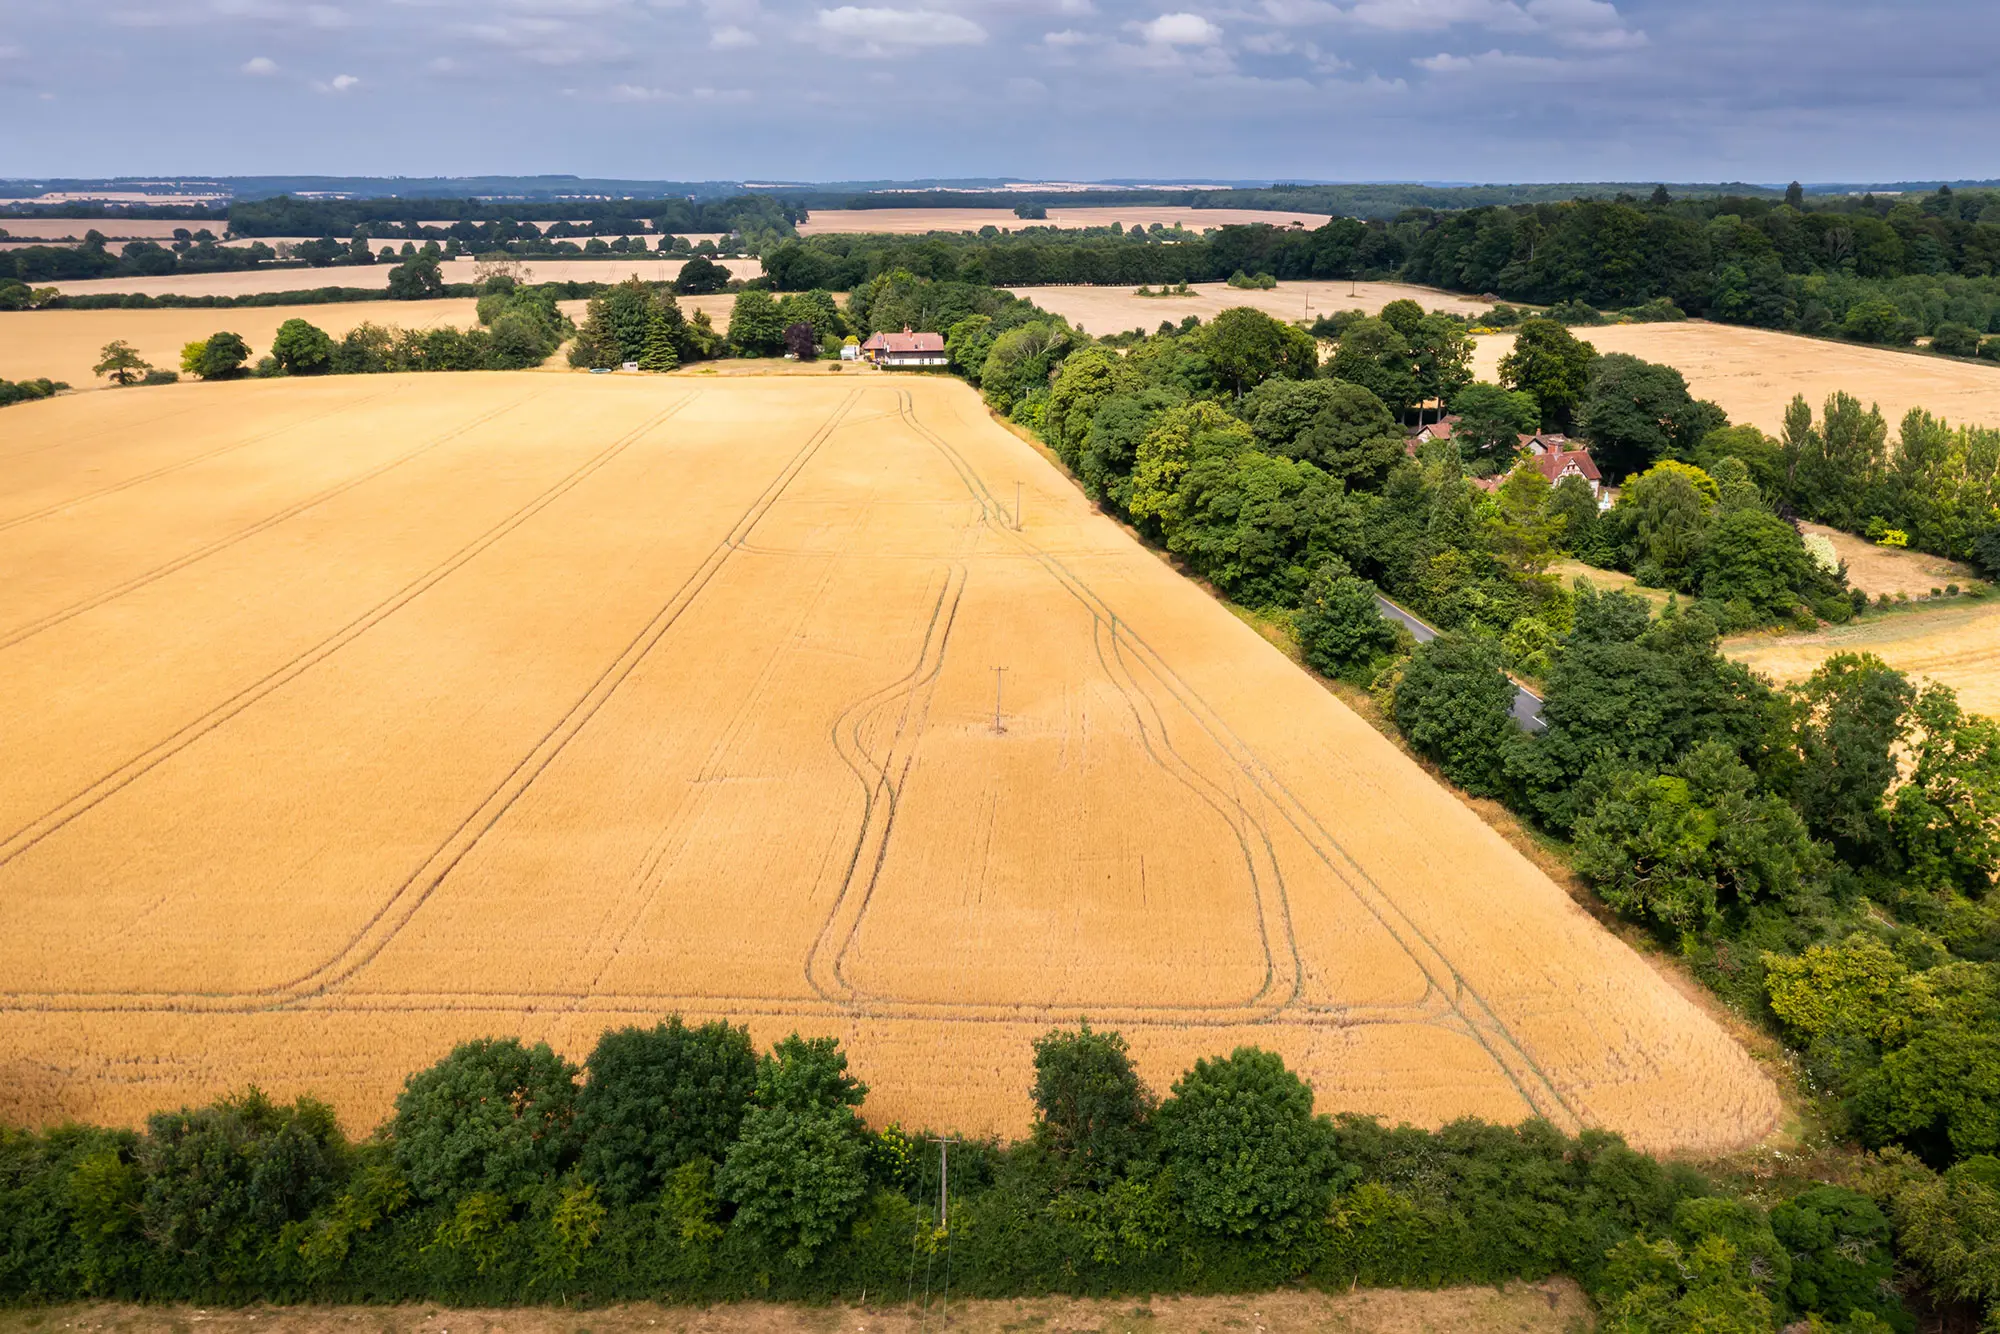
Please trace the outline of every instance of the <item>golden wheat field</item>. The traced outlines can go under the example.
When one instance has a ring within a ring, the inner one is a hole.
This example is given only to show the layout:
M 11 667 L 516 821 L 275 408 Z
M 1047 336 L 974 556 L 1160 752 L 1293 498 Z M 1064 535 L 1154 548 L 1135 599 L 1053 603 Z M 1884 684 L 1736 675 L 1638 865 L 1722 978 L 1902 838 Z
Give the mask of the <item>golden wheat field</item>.
M 1109 226 L 1115 222 L 1125 227 L 1179 226 L 1196 232 L 1230 225 L 1266 224 L 1281 227 L 1318 228 L 1330 220 L 1327 214 L 1264 210 L 1208 209 L 1161 205 L 1075 206 L 1050 205 L 1046 219 L 1026 220 L 1004 207 L 814 210 L 796 229 L 803 236 L 849 233 L 919 234 L 934 231 L 976 231 L 988 225 L 1007 231 L 1039 226 L 1074 229 Z
M 0 1119 L 120 1119 L 255 1082 L 279 1094 L 318 1090 L 357 1128 L 381 1118 L 404 1074 L 472 1035 L 516 1032 L 582 1058 L 602 1028 L 680 1013 L 744 1019 L 761 1042 L 799 1028 L 847 1043 L 878 1121 L 1014 1134 L 1026 1129 L 1031 1037 L 1082 1016 L 1128 1033 L 1143 1074 L 1162 1088 L 1194 1058 L 1250 1042 L 1280 1051 L 1316 1084 L 1322 1105 L 1435 1124 L 1463 1114 L 1611 1127 L 1652 1148 L 1720 1149 L 1764 1137 L 1780 1114 L 1774 1085 L 1720 1028 L 1423 771 L 1209 596 L 1138 545 L 954 381 L 851 373 L 757 377 L 510 374 L 264 381 L 79 395 L 6 409 L 0 473 L 0 789 Z
M 402 328 L 471 327 L 476 323 L 476 301 L 464 298 L 427 301 L 370 301 L 291 306 L 249 306 L 219 309 L 181 308 L 0 312 L 0 377 L 14 380 L 43 377 L 64 381 L 80 389 L 107 383 L 93 374 L 104 346 L 115 339 L 128 342 L 150 363 L 161 369 L 177 370 L 182 346 L 223 330 L 239 333 L 259 356 L 268 351 L 278 329 L 287 319 L 302 318 L 337 338 L 367 322 Z M 719 332 L 726 332 L 734 297 L 724 294 L 676 298 L 684 315 L 707 311 Z M 579 323 L 585 318 L 585 300 L 560 302 L 562 310 Z
M 1491 308 L 1475 299 L 1420 286 L 1388 282 L 1303 281 L 1282 283 L 1272 290 L 1233 289 L 1225 283 L 1190 284 L 1189 296 L 1143 297 L 1130 287 L 1086 286 L 1017 287 L 1009 290 L 1099 336 L 1139 328 L 1152 333 L 1162 320 L 1178 324 L 1190 314 L 1207 321 L 1226 308 L 1250 306 L 1287 321 L 1298 321 L 1342 310 L 1362 309 L 1373 315 L 1397 299 L 1414 299 L 1426 309 L 1471 315 Z
M 1910 408 L 1923 408 L 1956 424 L 2000 426 L 2000 365 L 1911 353 L 1738 326 L 1691 321 L 1682 323 L 1620 325 L 1572 330 L 1603 353 L 1624 352 L 1680 369 L 1696 396 L 1716 401 L 1735 422 L 1753 424 L 1772 434 L 1781 430 L 1784 411 L 1794 395 L 1803 394 L 1817 415 L 1828 395 L 1841 390 L 1881 408 L 1893 432 Z M 1513 347 L 1513 334 L 1479 337 L 1473 362 L 1480 379 L 1495 380 L 1500 359 Z
M 155 277 L 116 277 L 47 283 L 68 296 L 111 293 L 127 294 L 202 296 L 238 296 L 333 287 L 385 289 L 394 264 L 318 268 L 270 267 L 234 272 L 169 274 Z M 670 282 L 677 276 L 685 260 L 621 257 L 616 260 L 556 259 L 522 259 L 524 281 L 614 283 L 635 275 L 651 282 Z M 471 283 L 478 280 L 477 261 L 468 257 L 443 262 L 442 271 L 446 283 Z M 762 273 L 761 261 L 754 259 L 717 260 L 736 278 L 750 279 Z

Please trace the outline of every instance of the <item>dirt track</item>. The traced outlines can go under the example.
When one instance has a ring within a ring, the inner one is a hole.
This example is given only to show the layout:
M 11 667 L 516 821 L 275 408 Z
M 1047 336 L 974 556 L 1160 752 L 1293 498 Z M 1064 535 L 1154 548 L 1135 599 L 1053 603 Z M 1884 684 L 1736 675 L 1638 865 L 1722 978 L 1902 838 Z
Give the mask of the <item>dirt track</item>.
M 1594 1313 L 1581 1290 L 1565 1279 L 1537 1283 L 1434 1291 L 1367 1290 L 1338 1294 L 1292 1291 L 1221 1297 L 1162 1297 L 1084 1300 L 1060 1298 L 935 1303 L 926 1311 L 916 1306 L 783 1306 L 757 1303 L 705 1308 L 628 1304 L 597 1308 L 470 1310 L 424 1306 L 320 1307 L 227 1309 L 96 1304 L 29 1310 L 0 1310 L 0 1334 L 300 1334 L 676 1334 L 912 1334 L 947 1329 L 963 1334 L 1085 1334 L 1202 1334 L 1224 1330 L 1288 1334 L 1584 1334 L 1595 1326 Z

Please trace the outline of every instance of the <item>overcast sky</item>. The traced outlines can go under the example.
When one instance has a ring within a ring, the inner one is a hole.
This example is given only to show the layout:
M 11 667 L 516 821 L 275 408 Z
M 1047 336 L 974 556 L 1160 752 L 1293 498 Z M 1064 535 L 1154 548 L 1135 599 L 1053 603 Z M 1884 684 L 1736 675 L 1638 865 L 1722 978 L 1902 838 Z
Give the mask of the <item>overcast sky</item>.
M 207 173 L 459 174 L 552 172 L 673 179 L 965 176 L 1532 180 L 1872 180 L 2000 177 L 2000 4 L 1990 0 L 1217 0 L 409 0 L 0 0 L 0 176 Z

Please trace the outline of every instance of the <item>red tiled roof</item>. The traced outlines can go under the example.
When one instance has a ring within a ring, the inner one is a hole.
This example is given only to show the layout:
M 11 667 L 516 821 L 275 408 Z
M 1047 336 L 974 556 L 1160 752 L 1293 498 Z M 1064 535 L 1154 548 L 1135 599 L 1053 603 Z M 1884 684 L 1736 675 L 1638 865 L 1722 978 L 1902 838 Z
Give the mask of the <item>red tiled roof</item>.
M 912 332 L 907 329 L 901 332 L 878 333 L 872 336 L 862 345 L 864 350 L 880 351 L 892 353 L 944 353 L 945 341 L 943 335 L 935 332 Z
M 1554 450 L 1538 455 L 1531 456 L 1533 462 L 1551 483 L 1557 482 L 1570 465 L 1574 464 L 1579 474 L 1589 481 L 1601 481 L 1601 474 L 1586 449 Z

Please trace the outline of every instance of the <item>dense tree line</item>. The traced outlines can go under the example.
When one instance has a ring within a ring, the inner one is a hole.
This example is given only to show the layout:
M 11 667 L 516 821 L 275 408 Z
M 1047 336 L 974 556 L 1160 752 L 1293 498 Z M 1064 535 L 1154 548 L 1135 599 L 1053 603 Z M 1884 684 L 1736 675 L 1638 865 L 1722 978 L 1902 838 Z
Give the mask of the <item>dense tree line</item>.
M 1625 308 L 1665 297 L 1690 314 L 1774 328 L 1900 344 L 1953 325 L 1981 335 L 2000 331 L 2000 191 L 1943 189 L 1927 197 L 1719 198 L 1587 201 L 1405 215 L 1391 229 L 1405 244 L 1404 277 L 1461 291 L 1486 292 L 1537 303 L 1580 301 L 1599 308 Z
M 0 380 L 0 406 L 4 406 L 51 397 L 69 386 L 61 382 L 52 381 L 44 377 L 17 381 Z
M 464 242 L 491 235 L 488 226 L 533 228 L 530 217 L 588 225 L 591 233 L 759 232 L 790 234 L 800 214 L 797 205 L 767 194 L 741 194 L 721 199 L 588 200 L 571 199 L 528 202 L 448 198 L 303 199 L 290 196 L 231 202 L 228 227 L 238 236 L 302 236 L 349 235 L 359 227 L 377 236 L 441 242 L 454 235 Z
M 1912 1328 L 1893 1286 L 1892 1214 L 1923 1227 L 1993 1203 L 1993 1185 L 1892 1159 L 1865 1191 L 1816 1185 L 1767 1206 L 1592 1131 L 1570 1138 L 1540 1120 L 1509 1128 L 1463 1120 L 1433 1132 L 1314 1112 L 1312 1090 L 1274 1054 L 1251 1047 L 1195 1063 L 1160 1097 L 1142 1083 L 1117 1033 L 1052 1030 L 1034 1044 L 1034 1134 L 1017 1144 L 965 1141 L 951 1154 L 948 1213 L 941 1213 L 938 1162 L 926 1135 L 867 1127 L 858 1114 L 867 1092 L 834 1039 L 789 1037 L 760 1055 L 744 1029 L 717 1022 L 691 1028 L 678 1020 L 605 1032 L 582 1066 L 511 1039 L 470 1041 L 406 1081 L 391 1119 L 364 1142 L 349 1142 L 323 1103 L 277 1104 L 257 1091 L 149 1118 L 142 1132 L 69 1125 L 43 1132 L 0 1131 L 0 1297 L 12 1299 L 567 1301 L 919 1297 L 913 1270 L 949 1262 L 954 1296 L 1243 1290 L 1286 1283 L 1430 1286 L 1573 1274 L 1595 1295 L 1612 1329 L 1750 1334 L 1804 1316 L 1856 1333 Z M 1981 1296 L 1992 1276 L 1973 1265 L 1961 1282 Z

